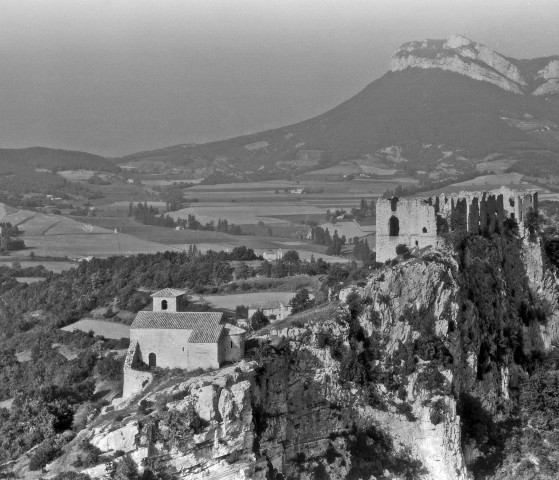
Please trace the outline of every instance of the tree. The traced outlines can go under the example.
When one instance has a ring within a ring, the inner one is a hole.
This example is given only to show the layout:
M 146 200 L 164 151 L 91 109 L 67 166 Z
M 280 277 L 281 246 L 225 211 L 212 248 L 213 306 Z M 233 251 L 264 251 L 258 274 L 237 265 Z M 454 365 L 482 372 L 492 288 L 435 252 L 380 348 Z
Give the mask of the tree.
M 309 292 L 306 288 L 302 288 L 302 289 L 298 291 L 296 295 L 291 299 L 290 304 L 292 308 L 292 314 L 294 314 L 306 310 L 310 308 L 314 305 L 314 299 L 310 298 Z
M 283 260 L 288 263 L 297 263 L 301 260 L 300 259 L 299 253 L 295 250 L 287 250 L 283 256 Z
M 236 279 L 245 279 L 249 278 L 250 274 L 250 270 L 248 266 L 245 262 L 241 261 L 235 268 L 235 275 Z
M 122 458 L 122 459 L 116 466 L 112 475 L 110 476 L 115 480 L 134 480 L 138 479 L 138 474 L 137 467 L 134 461 L 127 455 Z
M 258 330 L 264 326 L 269 324 L 269 320 L 268 319 L 260 309 L 257 309 L 250 319 L 250 324 L 251 328 L 253 331 Z

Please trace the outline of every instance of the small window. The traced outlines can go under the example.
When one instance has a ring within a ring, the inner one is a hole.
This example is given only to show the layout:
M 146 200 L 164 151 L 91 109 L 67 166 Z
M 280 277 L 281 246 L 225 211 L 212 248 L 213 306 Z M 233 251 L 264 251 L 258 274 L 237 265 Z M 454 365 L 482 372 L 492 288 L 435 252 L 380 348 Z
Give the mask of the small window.
M 415 244 L 415 246 L 418 246 L 418 242 L 416 239 Z
M 233 341 L 229 342 L 231 343 L 231 348 L 233 348 Z
M 154 353 L 150 353 L 148 356 L 148 365 L 151 367 L 155 367 L 156 365 L 156 354 Z
M 427 233 L 427 231 L 426 227 L 423 227 L 422 231 L 423 233 Z
M 184 347 L 182 347 L 182 351 L 184 352 Z
M 162 300 L 161 303 L 161 309 L 163 310 L 167 310 L 168 306 L 168 304 L 167 300 Z

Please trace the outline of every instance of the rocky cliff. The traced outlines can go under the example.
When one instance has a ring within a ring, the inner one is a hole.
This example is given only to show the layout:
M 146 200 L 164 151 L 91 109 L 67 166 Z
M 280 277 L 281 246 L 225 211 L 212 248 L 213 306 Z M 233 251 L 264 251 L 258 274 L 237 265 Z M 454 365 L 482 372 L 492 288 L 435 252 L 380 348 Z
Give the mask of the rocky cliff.
M 248 361 L 189 379 L 154 385 L 117 411 L 98 418 L 73 441 L 64 456 L 49 466 L 51 474 L 69 468 L 85 449 L 98 451 L 98 465 L 80 469 L 94 478 L 110 477 L 111 467 L 131 460 L 138 469 L 161 478 L 208 479 L 335 479 L 384 478 L 452 480 L 479 478 L 527 478 L 553 478 L 559 469 L 549 459 L 557 442 L 548 424 L 530 422 L 525 415 L 536 402 L 524 394 L 533 387 L 538 366 L 559 335 L 557 279 L 547 265 L 538 240 L 521 239 L 509 232 L 488 239 L 474 235 L 449 239 L 450 248 L 427 251 L 418 256 L 395 262 L 372 273 L 365 285 L 343 290 L 337 314 L 258 335 L 247 344 Z M 527 427 L 548 449 L 534 449 L 535 439 L 523 443 Z M 528 471 L 539 477 L 521 476 Z
M 453 35 L 445 40 L 431 40 L 410 42 L 401 46 L 391 59 L 390 71 L 400 71 L 408 68 L 439 69 L 453 72 L 468 76 L 473 79 L 491 83 L 511 92 L 519 94 L 545 95 L 559 93 L 559 60 L 556 56 L 530 60 L 517 60 L 505 57 L 485 46 L 458 35 Z

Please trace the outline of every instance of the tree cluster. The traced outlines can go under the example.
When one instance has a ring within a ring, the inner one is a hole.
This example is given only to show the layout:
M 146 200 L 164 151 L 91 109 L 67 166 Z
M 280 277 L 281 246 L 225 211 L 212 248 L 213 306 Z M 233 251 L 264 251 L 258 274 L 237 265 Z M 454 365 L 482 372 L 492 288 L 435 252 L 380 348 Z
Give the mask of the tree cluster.
M 168 215 L 160 214 L 157 208 L 144 202 L 135 205 L 132 203 L 129 204 L 129 216 L 131 216 L 140 223 L 148 225 L 154 225 L 162 227 L 173 228 L 177 227 L 190 230 L 217 231 L 234 235 L 243 235 L 240 226 L 234 224 L 230 224 L 226 219 L 218 219 L 217 226 L 213 220 L 204 225 L 196 219 L 195 215 L 189 214 L 186 219 L 180 218 L 175 219 Z M 177 206 L 169 204 L 169 210 Z
M 331 235 L 328 228 L 324 228 L 320 226 L 315 226 L 311 228 L 311 239 L 313 243 L 320 245 L 324 245 L 328 247 L 326 254 L 336 256 L 341 254 L 342 246 L 346 244 L 346 236 L 339 237 L 336 229 L 333 235 Z

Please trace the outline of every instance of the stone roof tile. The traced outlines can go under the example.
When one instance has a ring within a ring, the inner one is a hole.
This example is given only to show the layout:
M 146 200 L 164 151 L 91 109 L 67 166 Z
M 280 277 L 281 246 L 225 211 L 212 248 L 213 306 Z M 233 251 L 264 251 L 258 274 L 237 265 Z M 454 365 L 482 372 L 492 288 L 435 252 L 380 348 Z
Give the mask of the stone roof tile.
M 147 311 L 140 311 L 136 316 L 130 328 L 133 329 L 177 329 L 190 330 L 191 334 L 188 341 L 190 343 L 217 343 L 224 327 L 221 323 L 223 312 L 173 312 L 163 311 L 159 312 Z
M 186 291 L 184 290 L 170 288 L 166 288 L 164 289 L 156 292 L 150 295 L 152 297 L 157 298 L 155 297 L 162 298 L 173 298 L 186 294 Z

